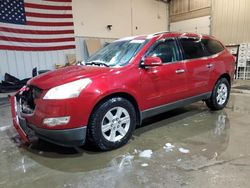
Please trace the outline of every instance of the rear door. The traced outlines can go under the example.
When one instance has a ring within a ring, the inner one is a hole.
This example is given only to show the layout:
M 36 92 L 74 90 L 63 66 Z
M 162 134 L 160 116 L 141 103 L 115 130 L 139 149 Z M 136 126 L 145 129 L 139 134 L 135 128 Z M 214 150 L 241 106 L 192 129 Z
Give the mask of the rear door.
M 186 72 L 186 68 L 185 64 L 181 60 L 179 48 L 178 48 L 176 39 L 173 38 L 169 39 L 163 39 L 155 43 L 148 51 L 144 57 L 148 57 L 155 56 L 161 58 L 163 65 L 154 67 L 147 68 L 143 68 L 140 70 L 141 80 L 141 84 L 144 100 L 147 108 L 151 108 L 157 106 L 172 102 L 185 98 L 188 90 L 187 85 Z
M 212 39 L 202 39 L 201 41 L 208 55 L 208 59 L 207 68 L 209 72 L 209 77 L 210 77 L 209 81 L 209 85 L 210 91 L 214 86 L 214 85 L 218 78 L 221 74 L 221 71 L 225 69 L 224 66 L 224 62 L 226 58 L 225 59 L 225 54 L 228 54 L 226 53 L 220 53 L 222 52 L 226 49 L 224 47 L 219 41 Z
M 187 73 L 186 72 L 187 78 L 188 96 L 190 97 L 202 94 L 207 92 L 208 90 L 209 78 L 209 70 L 207 66 L 208 63 L 209 65 L 209 60 L 206 55 L 207 55 L 201 42 L 201 38 L 186 37 L 182 37 L 184 38 L 179 38 L 179 43 L 182 49 L 183 58 L 186 65 Z

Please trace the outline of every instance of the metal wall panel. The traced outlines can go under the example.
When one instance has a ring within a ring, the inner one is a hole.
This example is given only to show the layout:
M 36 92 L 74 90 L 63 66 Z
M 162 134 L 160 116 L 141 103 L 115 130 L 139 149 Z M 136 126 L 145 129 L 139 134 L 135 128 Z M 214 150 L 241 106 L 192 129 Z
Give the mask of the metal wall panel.
M 170 4 L 170 13 L 171 17 L 173 15 L 181 14 L 187 12 L 188 12 L 189 6 L 189 0 L 173 0 L 175 1 L 171 1 Z
M 211 5 L 211 0 L 174 0 L 170 2 L 170 15 L 176 15 L 186 13 L 192 11 L 198 10 L 210 7 Z
M 170 2 L 170 22 L 175 22 L 189 19 L 194 18 L 205 16 L 210 16 L 211 8 L 211 0 L 174 0 Z
M 206 17 L 202 17 L 185 20 L 176 22 L 170 23 L 170 31 L 185 32 L 189 32 L 205 34 L 210 34 L 210 16 L 204 16 Z
M 67 54 L 75 54 L 75 50 L 50 51 L 48 52 L 26 52 L 16 51 L 0 50 L 0 80 L 2 80 L 6 72 L 11 74 L 21 79 L 29 77 L 31 77 L 33 68 L 36 67 L 40 70 L 49 69 L 49 70 L 54 69 L 55 69 L 55 64 L 64 64 L 67 62 L 66 57 Z
M 198 10 L 201 9 L 206 8 L 211 6 L 211 0 L 190 0 L 190 11 Z
M 250 42 L 250 2 L 249 0 L 212 0 L 212 34 L 220 39 L 226 44 L 238 44 L 244 42 Z

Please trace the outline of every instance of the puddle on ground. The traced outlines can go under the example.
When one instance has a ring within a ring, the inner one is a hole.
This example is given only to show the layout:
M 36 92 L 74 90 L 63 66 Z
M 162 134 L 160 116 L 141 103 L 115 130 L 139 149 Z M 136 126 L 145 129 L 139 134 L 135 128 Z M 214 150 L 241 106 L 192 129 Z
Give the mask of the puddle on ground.
M 110 166 L 111 162 L 124 156 L 131 156 L 130 160 L 142 161 L 146 159 L 155 160 L 159 157 L 165 156 L 170 161 L 175 161 L 185 155 L 201 155 L 209 158 L 213 157 L 214 153 L 223 151 L 226 147 L 228 143 L 229 137 L 228 131 L 230 126 L 226 111 L 211 112 L 201 103 L 198 104 L 174 110 L 169 113 L 162 114 L 153 118 L 146 120 L 140 128 L 137 128 L 132 139 L 128 144 L 121 148 L 110 152 L 99 152 L 86 148 L 67 148 L 54 145 L 44 141 L 40 141 L 33 144 L 28 147 L 24 146 L 20 149 L 21 155 L 31 159 L 43 166 L 53 169 L 65 172 L 81 172 L 101 169 Z M 175 147 L 170 146 L 169 151 L 165 146 L 171 142 Z M 206 151 L 201 152 L 205 147 Z M 120 163 L 125 163 L 122 159 Z M 125 157 L 125 161 L 129 158 Z
M 23 145 L 20 141 L 13 127 L 7 127 L 11 124 L 9 117 L 1 118 L 0 123 L 5 125 L 0 131 L 0 135 L 2 139 L 0 146 L 1 152 L 0 159 L 1 169 L 5 169 L 0 172 L 0 186 L 6 183 L 6 180 L 15 182 L 15 176 L 26 179 L 29 177 L 38 181 L 46 180 L 48 185 L 53 183 L 51 177 L 57 182 L 64 177 L 73 180 L 64 182 L 66 186 L 75 185 L 73 179 L 77 181 L 81 186 L 84 180 L 86 186 L 92 187 L 91 181 L 96 181 L 95 186 L 102 185 L 104 180 L 112 182 L 110 187 L 116 187 L 118 181 L 122 181 L 128 185 L 132 185 L 141 183 L 142 187 L 150 180 L 145 175 L 152 176 L 152 181 L 160 181 L 163 177 L 168 181 L 175 181 L 177 185 L 184 184 L 185 186 L 185 182 L 181 177 L 181 173 L 202 169 L 208 166 L 222 162 L 219 156 L 224 156 L 226 152 L 232 150 L 242 156 L 250 150 L 245 149 L 240 153 L 235 145 L 230 143 L 231 135 L 237 135 L 230 127 L 235 128 L 236 124 L 234 119 L 248 116 L 250 109 L 249 101 L 250 97 L 238 95 L 232 95 L 229 103 L 227 109 L 215 112 L 209 111 L 205 105 L 201 102 L 193 104 L 183 108 L 176 109 L 167 113 L 159 115 L 144 121 L 142 126 L 136 129 L 132 138 L 127 145 L 114 151 L 106 152 L 98 152 L 86 147 L 76 149 L 62 147 L 42 141 L 40 141 L 29 146 Z M 93 176 L 99 176 L 103 181 L 98 180 Z M 156 187 L 159 184 L 149 184 Z M 13 138 L 18 141 L 13 142 Z M 164 173 L 167 169 L 168 174 Z M 9 116 L 8 112 L 5 116 Z

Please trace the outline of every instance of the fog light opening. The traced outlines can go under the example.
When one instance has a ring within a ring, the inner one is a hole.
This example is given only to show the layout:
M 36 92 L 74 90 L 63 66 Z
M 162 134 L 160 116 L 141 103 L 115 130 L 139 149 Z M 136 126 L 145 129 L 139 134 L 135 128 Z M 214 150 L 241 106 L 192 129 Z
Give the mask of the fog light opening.
M 50 118 L 46 118 L 43 120 L 43 124 L 50 126 L 63 125 L 68 124 L 70 120 L 70 116 L 66 116 L 64 117 L 60 117 Z

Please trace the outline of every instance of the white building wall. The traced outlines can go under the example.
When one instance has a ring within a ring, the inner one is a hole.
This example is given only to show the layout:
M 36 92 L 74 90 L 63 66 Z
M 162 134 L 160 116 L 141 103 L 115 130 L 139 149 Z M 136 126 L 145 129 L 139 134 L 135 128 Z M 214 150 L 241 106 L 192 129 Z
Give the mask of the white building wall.
M 190 19 L 185 20 L 176 22 L 170 23 L 170 31 L 185 32 L 190 32 L 204 34 L 210 34 L 210 16 L 206 16 L 202 17 Z
M 146 34 L 163 30 L 167 30 L 168 23 L 167 4 L 159 1 L 153 0 L 73 0 L 72 5 L 73 9 L 74 19 L 75 32 L 76 36 L 108 38 L 119 38 L 133 35 Z M 108 25 L 112 25 L 112 29 L 110 31 L 105 27 Z
M 38 70 L 45 69 L 54 69 L 56 64 L 64 64 L 67 62 L 66 58 L 66 54 L 76 54 L 77 60 L 82 60 L 83 58 L 82 41 L 87 37 L 97 37 L 101 38 L 101 42 L 110 41 L 114 40 L 115 38 L 119 38 L 127 36 L 152 33 L 159 31 L 167 30 L 168 24 L 168 15 L 167 11 L 168 9 L 166 4 L 159 1 L 151 0 L 73 0 L 72 3 L 74 22 L 74 27 L 76 39 L 76 50 L 69 50 L 42 52 L 32 52 L 10 51 L 0 50 L 0 80 L 2 80 L 5 72 L 9 73 L 21 79 L 31 77 L 32 68 L 37 67 Z M 110 24 L 113 26 L 111 31 L 107 30 L 106 26 Z

